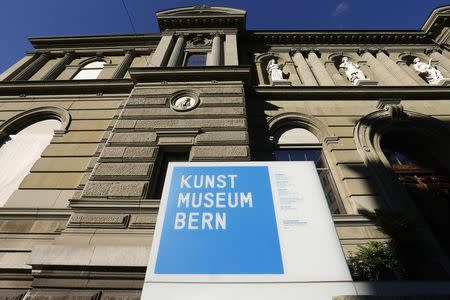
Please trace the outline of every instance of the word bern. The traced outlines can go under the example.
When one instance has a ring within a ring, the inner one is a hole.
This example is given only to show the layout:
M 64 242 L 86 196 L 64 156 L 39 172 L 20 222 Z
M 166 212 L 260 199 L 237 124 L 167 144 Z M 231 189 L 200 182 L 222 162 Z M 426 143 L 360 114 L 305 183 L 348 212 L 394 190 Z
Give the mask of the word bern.
M 174 230 L 226 230 L 227 226 L 227 214 L 224 210 L 228 208 L 253 208 L 253 200 L 251 192 L 246 192 L 236 191 L 236 184 L 239 179 L 239 175 L 182 175 L 180 182 L 180 191 L 177 197 L 177 210 L 183 210 L 175 213 Z

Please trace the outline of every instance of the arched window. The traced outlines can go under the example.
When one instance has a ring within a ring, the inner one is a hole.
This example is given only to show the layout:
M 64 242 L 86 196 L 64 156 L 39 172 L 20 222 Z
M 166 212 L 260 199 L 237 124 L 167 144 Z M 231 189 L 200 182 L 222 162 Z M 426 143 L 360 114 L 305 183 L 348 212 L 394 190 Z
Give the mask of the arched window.
M 433 153 L 439 150 L 437 144 L 415 132 L 405 131 L 398 132 L 390 132 L 382 136 L 380 143 L 381 148 L 395 175 L 399 183 L 405 187 L 410 197 L 417 209 L 423 216 L 429 225 L 431 230 L 445 252 L 450 258 L 450 236 L 448 232 L 450 228 L 450 219 L 448 215 L 450 211 L 450 174 L 441 161 L 437 159 L 440 155 Z M 448 156 L 447 152 L 444 156 Z
M 80 70 L 73 78 L 75 80 L 86 80 L 97 79 L 104 67 L 105 62 L 103 61 L 94 61 L 83 66 Z
M 276 161 L 312 161 L 315 163 L 331 212 L 336 214 L 345 212 L 338 192 L 326 161 L 323 155 L 322 149 L 322 145 L 317 137 L 309 131 L 303 128 L 285 128 L 277 131 L 274 136 L 274 147 L 273 156 Z
M 61 121 L 51 119 L 37 122 L 32 124 L 15 134 L 9 135 L 0 147 L 0 207 L 4 205 L 13 192 L 18 189 L 19 185 L 28 173 L 36 161 L 40 158 L 41 154 L 50 142 L 53 136 L 55 130 L 61 128 Z

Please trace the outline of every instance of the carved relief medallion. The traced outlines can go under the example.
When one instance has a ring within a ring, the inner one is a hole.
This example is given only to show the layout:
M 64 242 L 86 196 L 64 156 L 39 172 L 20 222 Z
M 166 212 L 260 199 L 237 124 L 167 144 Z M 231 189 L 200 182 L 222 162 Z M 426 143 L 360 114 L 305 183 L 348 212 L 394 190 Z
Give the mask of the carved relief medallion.
M 170 102 L 170 106 L 173 110 L 178 111 L 186 111 L 194 109 L 198 104 L 199 102 L 197 98 L 193 96 L 189 95 L 179 95 L 173 98 L 172 98 Z

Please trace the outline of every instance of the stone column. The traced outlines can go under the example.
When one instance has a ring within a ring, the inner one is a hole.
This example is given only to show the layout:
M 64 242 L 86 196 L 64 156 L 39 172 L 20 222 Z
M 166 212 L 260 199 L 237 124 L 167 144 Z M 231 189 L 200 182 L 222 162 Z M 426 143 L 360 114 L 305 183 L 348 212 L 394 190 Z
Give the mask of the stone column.
M 328 71 L 336 85 L 341 86 L 347 86 L 352 84 L 345 80 L 339 72 L 334 63 L 334 61 L 326 61 L 325 63 L 325 67 L 327 71 Z
M 312 71 L 321 86 L 333 86 L 335 85 L 332 79 L 325 68 L 324 64 L 322 62 L 318 57 L 314 51 L 310 51 L 308 55 L 308 61 L 311 66 Z
M 20 80 L 27 80 L 49 61 L 51 57 L 50 53 L 41 53 L 38 58 L 35 60 L 23 70 L 16 76 L 12 79 L 15 81 Z
M 177 40 L 174 47 L 167 64 L 168 67 L 173 67 L 177 66 L 180 60 L 181 54 L 183 53 L 185 41 L 185 37 L 184 34 L 180 33 L 178 36 Z
M 238 57 L 237 38 L 236 33 L 225 34 L 225 38 L 224 57 L 225 65 L 239 65 Z
M 371 80 L 376 80 L 390 86 L 394 85 L 398 85 L 399 82 L 394 77 L 382 63 L 378 60 L 368 51 L 364 51 L 361 56 L 366 60 L 370 66 L 373 73 L 376 77 Z
M 71 63 L 74 58 L 74 53 L 72 52 L 66 52 L 63 58 L 61 58 L 59 62 L 52 67 L 42 78 L 42 80 L 53 80 L 57 78 L 64 70 L 67 65 Z
M 286 61 L 285 65 L 287 69 L 289 72 L 289 80 L 293 86 L 300 86 L 301 84 L 301 82 L 297 73 L 296 70 L 294 62 L 292 60 Z
M 212 45 L 212 49 L 211 54 L 212 54 L 211 65 L 213 66 L 217 66 L 221 65 L 222 47 L 222 35 L 219 33 L 215 33 L 213 39 Z
M 116 68 L 112 76 L 113 79 L 118 79 L 123 78 L 132 62 L 135 56 L 135 54 L 133 50 L 127 50 L 123 59 L 119 65 Z
M 151 58 L 150 63 L 149 62 L 150 67 L 158 67 L 165 66 L 166 63 L 169 57 L 174 41 L 174 37 L 173 33 L 165 33 L 162 37 L 156 49 Z
M 408 74 L 414 81 L 416 86 L 417 85 L 427 85 L 427 84 L 412 68 L 407 65 L 406 61 L 400 60 L 397 63 L 397 65 Z
M 450 72 L 450 60 L 446 57 L 437 51 L 435 50 L 433 50 L 428 54 L 430 58 L 437 60 L 442 67 L 449 72 Z
M 409 76 L 404 70 L 386 55 L 383 51 L 379 51 L 376 55 L 377 59 L 379 59 L 384 65 L 401 83 L 405 85 L 416 85 L 416 83 L 414 79 Z
M 256 84 L 261 85 L 270 84 L 265 79 L 264 73 L 261 64 L 261 62 L 257 61 L 256 63 L 255 61 L 255 66 L 258 79 L 256 83 Z
M 308 86 L 317 86 L 318 84 L 314 76 L 303 55 L 300 51 L 296 51 L 293 56 L 293 60 L 296 65 L 296 68 L 303 85 Z

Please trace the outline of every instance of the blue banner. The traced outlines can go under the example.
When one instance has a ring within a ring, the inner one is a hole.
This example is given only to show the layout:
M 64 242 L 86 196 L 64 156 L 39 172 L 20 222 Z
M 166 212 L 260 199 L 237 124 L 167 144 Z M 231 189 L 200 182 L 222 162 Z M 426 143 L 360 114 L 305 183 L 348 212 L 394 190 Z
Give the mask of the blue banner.
M 268 167 L 264 166 L 247 166 L 225 167 L 210 166 L 212 167 L 174 167 L 170 184 L 166 209 L 155 268 L 155 274 L 284 274 Z

